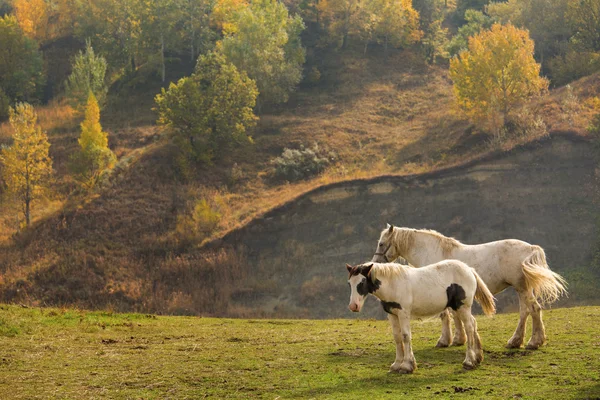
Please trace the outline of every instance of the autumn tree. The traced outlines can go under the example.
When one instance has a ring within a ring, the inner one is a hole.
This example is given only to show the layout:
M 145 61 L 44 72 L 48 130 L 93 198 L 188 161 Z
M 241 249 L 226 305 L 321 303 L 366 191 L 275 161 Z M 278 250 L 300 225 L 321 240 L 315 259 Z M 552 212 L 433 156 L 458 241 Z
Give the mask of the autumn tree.
M 361 0 L 319 0 L 316 8 L 320 16 L 320 20 L 328 34 L 328 42 L 336 43 L 338 47 L 345 48 L 347 47 L 349 36 L 353 33 L 353 29 L 359 29 L 359 32 L 363 32 L 362 28 L 367 20 L 365 20 L 364 5 Z
M 48 38 L 48 24 L 49 10 L 48 3 L 44 0 L 13 0 L 12 6 L 14 10 L 14 14 L 23 32 L 26 36 L 39 42 L 42 42 Z
M 13 144 L 9 147 L 3 148 L 0 154 L 0 161 L 2 165 L 2 177 L 9 191 L 21 205 L 27 226 L 31 224 L 31 209 L 33 201 L 38 199 L 48 187 L 52 174 L 52 161 L 49 155 L 50 144 L 46 135 L 37 124 L 37 116 L 32 106 L 26 103 L 17 103 L 10 111 L 9 121 L 13 131 Z
M 80 147 L 79 151 L 72 156 L 70 166 L 71 171 L 75 179 L 86 189 L 92 189 L 99 181 L 104 171 L 113 167 L 116 160 L 115 156 L 108 146 L 108 134 L 102 130 L 100 122 L 100 109 L 93 92 L 89 92 L 85 114 L 85 120 L 80 124 L 81 132 L 78 142 Z
M 231 146 L 250 140 L 246 130 L 255 124 L 256 118 L 253 112 L 258 92 L 254 81 L 247 77 L 246 72 L 241 72 L 221 54 L 212 52 L 199 58 L 194 73 L 190 76 L 171 84 L 167 90 L 163 89 L 155 99 L 159 116 L 159 123 L 171 127 L 179 141 L 180 147 L 196 161 L 209 162 Z
M 266 103 L 275 104 L 288 101 L 289 95 L 300 81 L 302 76 L 302 66 L 305 60 L 305 50 L 301 43 L 300 34 L 305 27 L 300 16 L 289 17 L 287 9 L 284 4 L 276 0 L 254 0 L 248 7 L 240 11 L 235 22 L 235 33 L 228 35 L 223 39 L 221 49 L 226 58 L 236 66 L 238 70 L 246 72 L 249 77 L 255 81 L 259 92 L 259 106 Z
M 450 65 L 450 75 L 454 83 L 454 90 L 459 107 L 470 117 L 475 121 L 484 122 L 498 121 L 497 117 L 501 117 L 500 121 L 506 121 L 509 114 L 517 105 L 540 93 L 548 87 L 548 81 L 539 75 L 540 65 L 536 63 L 533 56 L 534 44 L 526 31 L 507 25 L 494 24 L 490 30 L 483 31 L 469 39 L 468 50 L 462 52 L 459 56 L 452 59 Z M 502 124 L 498 122 L 493 125 L 497 128 Z
M 81 106 L 87 102 L 91 91 L 100 105 L 104 104 L 107 91 L 107 86 L 105 82 L 105 76 L 107 68 L 107 63 L 105 58 L 100 55 L 96 55 L 90 41 L 87 39 L 85 52 L 80 51 L 75 57 L 72 68 L 72 72 L 65 84 L 66 94 L 77 106 Z
M 372 32 L 376 41 L 384 45 L 384 53 L 387 54 L 389 44 L 394 47 L 402 47 L 419 41 L 422 37 L 422 33 L 419 28 L 419 14 L 412 6 L 411 0 L 369 0 L 366 5 L 368 12 L 368 20 L 373 21 Z
M 41 97 L 44 84 L 43 65 L 43 59 L 39 52 L 37 43 L 32 39 L 26 37 L 19 26 L 15 17 L 10 15 L 0 18 L 0 84 L 2 90 L 11 103 L 22 101 L 35 102 Z

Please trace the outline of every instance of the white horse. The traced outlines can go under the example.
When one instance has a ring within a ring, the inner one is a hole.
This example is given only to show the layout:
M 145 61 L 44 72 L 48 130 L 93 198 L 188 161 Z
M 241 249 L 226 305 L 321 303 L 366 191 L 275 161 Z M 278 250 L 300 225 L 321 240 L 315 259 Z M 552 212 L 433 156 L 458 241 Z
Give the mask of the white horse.
M 523 343 L 527 318 L 531 314 L 533 323 L 532 335 L 527 345 L 527 349 L 536 349 L 547 341 L 543 323 L 540 304 L 555 302 L 561 295 L 566 294 L 566 281 L 559 275 L 550 270 L 547 264 L 544 251 L 541 247 L 518 240 L 510 239 L 475 245 L 466 245 L 453 238 L 447 237 L 435 231 L 394 227 L 388 224 L 387 228 L 382 230 L 373 262 L 380 262 L 392 260 L 402 257 L 413 266 L 420 267 L 446 259 L 455 259 L 463 261 L 476 270 L 493 294 L 497 294 L 510 286 L 514 287 L 519 295 L 520 319 L 517 328 L 507 344 L 507 348 L 519 348 Z M 445 310 L 440 316 L 442 320 L 442 334 L 437 344 L 438 348 L 450 345 L 462 345 L 465 341 L 465 333 L 460 319 L 454 314 L 455 334 L 453 341 L 448 310 Z
M 453 309 L 466 328 L 467 342 L 466 358 L 463 363 L 465 369 L 474 369 L 483 359 L 483 352 L 475 318 L 471 315 L 471 307 L 475 298 L 488 316 L 495 312 L 494 298 L 475 270 L 458 260 L 446 260 L 441 262 L 421 268 L 413 268 L 399 264 L 391 263 L 383 264 L 371 263 L 355 266 L 346 265 L 349 275 L 348 283 L 351 289 L 349 309 L 354 312 L 360 312 L 367 294 L 371 294 L 379 298 L 384 309 L 388 314 L 396 345 L 396 358 L 389 371 L 404 373 L 411 373 L 417 368 L 411 344 L 410 318 L 431 316 L 439 313 L 449 307 Z

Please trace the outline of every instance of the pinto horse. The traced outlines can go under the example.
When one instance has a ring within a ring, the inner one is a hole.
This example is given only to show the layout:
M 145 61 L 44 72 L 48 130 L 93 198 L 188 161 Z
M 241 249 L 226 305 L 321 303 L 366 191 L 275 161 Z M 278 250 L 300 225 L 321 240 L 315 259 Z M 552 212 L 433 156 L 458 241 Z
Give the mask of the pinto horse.
M 523 343 L 527 318 L 532 315 L 532 335 L 526 347 L 530 349 L 536 349 L 547 342 L 540 304 L 553 302 L 566 293 L 566 281 L 558 274 L 550 270 L 547 264 L 544 251 L 541 247 L 518 240 L 509 239 L 474 245 L 466 245 L 453 238 L 447 237 L 433 230 L 421 230 L 397 227 L 388 224 L 382 232 L 372 262 L 386 262 L 401 257 L 415 267 L 422 267 L 446 259 L 456 259 L 464 262 L 476 270 L 493 294 L 497 294 L 512 285 L 519 295 L 520 318 L 517 328 L 507 344 L 507 348 L 519 348 Z M 450 345 L 462 345 L 465 341 L 465 332 L 460 319 L 454 314 L 455 332 L 453 341 L 448 310 L 445 310 L 440 316 L 442 320 L 442 334 L 436 347 L 446 347 Z
M 495 313 L 494 298 L 475 270 L 458 260 L 447 260 L 421 268 L 417 268 L 393 263 L 380 264 L 373 262 L 356 266 L 346 265 L 349 275 L 348 283 L 351 289 L 349 309 L 354 312 L 360 311 L 368 294 L 378 297 L 388 316 L 396 345 L 396 358 L 389 370 L 393 372 L 411 373 L 417 368 L 411 345 L 410 317 L 424 317 L 437 314 L 449 307 L 454 310 L 466 329 L 467 343 L 466 357 L 462 364 L 465 369 L 472 369 L 478 366 L 483 359 L 483 352 L 475 318 L 471 315 L 471 308 L 474 299 L 480 303 L 486 316 Z

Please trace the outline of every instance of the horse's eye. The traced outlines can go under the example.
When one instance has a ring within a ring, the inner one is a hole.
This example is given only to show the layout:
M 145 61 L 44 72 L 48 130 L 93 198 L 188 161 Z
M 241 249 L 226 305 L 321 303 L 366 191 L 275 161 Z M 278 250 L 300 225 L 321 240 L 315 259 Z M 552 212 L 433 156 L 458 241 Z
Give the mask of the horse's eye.
M 383 247 L 383 243 L 381 243 L 380 242 L 379 247 Z

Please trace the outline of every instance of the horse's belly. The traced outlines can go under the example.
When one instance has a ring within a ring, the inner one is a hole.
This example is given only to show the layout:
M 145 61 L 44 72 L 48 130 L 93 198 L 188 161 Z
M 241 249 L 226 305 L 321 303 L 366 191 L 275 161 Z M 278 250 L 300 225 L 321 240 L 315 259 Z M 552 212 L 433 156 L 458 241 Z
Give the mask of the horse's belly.
M 442 293 L 436 294 L 431 294 L 424 296 L 416 301 L 413 302 L 413 306 L 411 310 L 411 316 L 418 317 L 424 317 L 433 315 L 437 314 L 441 312 L 446 308 L 448 301 L 446 292 Z

